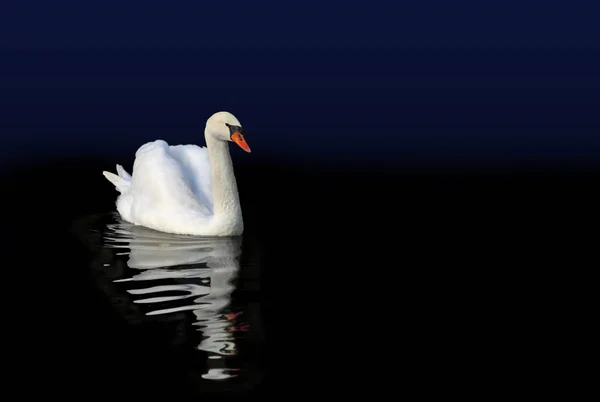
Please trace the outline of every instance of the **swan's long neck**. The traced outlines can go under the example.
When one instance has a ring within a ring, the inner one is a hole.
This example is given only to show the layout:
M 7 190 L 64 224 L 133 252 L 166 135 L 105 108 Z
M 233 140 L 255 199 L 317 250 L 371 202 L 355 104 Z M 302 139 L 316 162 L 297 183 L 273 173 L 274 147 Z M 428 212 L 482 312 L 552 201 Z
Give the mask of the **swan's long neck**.
M 214 207 L 214 216 L 229 215 L 241 216 L 241 209 L 239 199 L 238 191 L 231 158 L 228 143 L 214 138 L 212 135 L 205 133 L 206 140 L 211 170 L 212 191 Z

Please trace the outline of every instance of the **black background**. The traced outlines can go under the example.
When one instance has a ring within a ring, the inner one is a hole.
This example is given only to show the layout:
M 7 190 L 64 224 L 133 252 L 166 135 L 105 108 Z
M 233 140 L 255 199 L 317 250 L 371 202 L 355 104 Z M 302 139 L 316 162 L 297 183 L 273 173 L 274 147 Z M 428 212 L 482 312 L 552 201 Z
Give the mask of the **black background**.
M 258 352 L 266 375 L 256 393 L 317 393 L 322 387 L 346 395 L 363 388 L 374 395 L 391 388 L 398 394 L 425 393 L 495 395 L 529 386 L 533 392 L 562 390 L 566 381 L 550 381 L 545 373 L 563 373 L 563 358 L 592 359 L 590 349 L 561 352 L 556 334 L 568 328 L 581 340 L 577 313 L 564 307 L 576 291 L 563 279 L 576 271 L 581 279 L 598 264 L 594 255 L 600 146 L 598 103 L 598 5 L 581 2 L 421 2 L 409 5 L 378 2 L 303 2 L 282 4 L 265 2 L 80 2 L 4 1 L 0 7 L 0 117 L 5 265 L 5 321 L 12 372 L 30 383 L 20 390 L 61 395 L 78 393 L 146 397 L 166 393 L 183 397 L 211 390 L 192 390 L 175 367 L 187 357 L 174 355 L 159 331 L 137 332 L 120 318 L 97 287 L 88 268 L 93 255 L 70 230 L 75 219 L 113 210 L 116 193 L 100 172 L 120 163 L 130 170 L 136 148 L 159 137 L 171 143 L 203 143 L 203 121 L 216 110 L 227 110 L 240 117 L 252 154 L 232 148 L 251 252 L 260 254 L 261 289 L 258 295 L 266 339 Z M 558 325 L 556 317 L 570 317 L 570 324 Z M 588 383 L 588 371 L 578 381 Z

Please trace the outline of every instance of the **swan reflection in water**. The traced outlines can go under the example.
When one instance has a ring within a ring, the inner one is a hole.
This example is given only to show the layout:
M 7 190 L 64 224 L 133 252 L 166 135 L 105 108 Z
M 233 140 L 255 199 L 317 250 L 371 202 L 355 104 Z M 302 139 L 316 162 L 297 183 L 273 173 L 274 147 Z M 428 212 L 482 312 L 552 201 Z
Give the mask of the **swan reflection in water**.
M 122 254 L 128 254 L 127 267 L 139 271 L 130 277 L 114 280 L 114 282 L 130 282 L 142 287 L 129 288 L 127 292 L 138 297 L 133 303 L 149 305 L 146 315 L 151 316 L 168 314 L 190 310 L 195 316 L 194 325 L 202 332 L 203 338 L 197 348 L 209 353 L 208 370 L 202 377 L 206 379 L 224 379 L 236 376 L 236 369 L 226 368 L 225 361 L 227 357 L 236 354 L 235 332 L 248 330 L 247 325 L 235 326 L 236 319 L 241 312 L 228 311 L 231 300 L 231 294 L 235 288 L 234 282 L 240 266 L 241 237 L 203 238 L 163 233 L 122 222 L 109 224 L 104 239 L 106 247 L 123 249 Z M 152 285 L 161 279 L 180 282 L 172 285 Z M 158 304 L 169 307 L 154 308 Z

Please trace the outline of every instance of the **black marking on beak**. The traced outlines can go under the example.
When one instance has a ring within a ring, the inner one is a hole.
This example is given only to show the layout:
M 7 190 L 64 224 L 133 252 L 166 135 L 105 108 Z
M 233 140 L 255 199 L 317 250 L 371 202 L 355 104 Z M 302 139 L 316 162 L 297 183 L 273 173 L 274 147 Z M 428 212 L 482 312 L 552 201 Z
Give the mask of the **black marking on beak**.
M 243 131 L 241 126 L 229 125 L 231 124 L 225 123 L 225 125 L 229 128 L 230 132 L 230 138 L 232 137 L 234 133 L 238 132 L 243 135 Z

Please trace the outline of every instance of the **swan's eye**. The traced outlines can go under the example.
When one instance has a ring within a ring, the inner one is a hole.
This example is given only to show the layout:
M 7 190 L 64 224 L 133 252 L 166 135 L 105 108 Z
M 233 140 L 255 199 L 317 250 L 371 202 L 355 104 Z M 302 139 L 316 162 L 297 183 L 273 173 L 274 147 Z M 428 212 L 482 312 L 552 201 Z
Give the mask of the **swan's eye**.
M 241 134 L 243 133 L 242 127 L 229 124 L 230 123 L 225 123 L 225 125 L 229 128 L 230 134 L 231 135 L 232 135 L 237 132 Z

